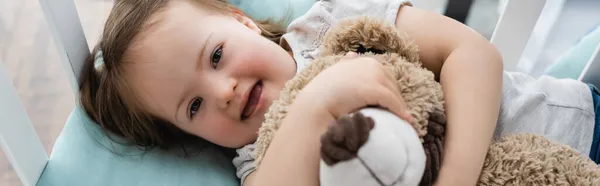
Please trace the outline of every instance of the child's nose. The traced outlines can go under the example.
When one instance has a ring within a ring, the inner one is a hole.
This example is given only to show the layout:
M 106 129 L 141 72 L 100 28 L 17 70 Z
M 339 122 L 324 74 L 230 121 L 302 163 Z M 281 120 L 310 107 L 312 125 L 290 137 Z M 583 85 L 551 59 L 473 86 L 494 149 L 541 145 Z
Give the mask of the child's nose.
M 232 78 L 228 78 L 221 86 L 218 86 L 218 92 L 216 92 L 217 97 L 218 99 L 217 101 L 221 109 L 228 109 L 231 105 L 235 98 L 235 93 L 237 86 L 237 82 L 236 80 Z

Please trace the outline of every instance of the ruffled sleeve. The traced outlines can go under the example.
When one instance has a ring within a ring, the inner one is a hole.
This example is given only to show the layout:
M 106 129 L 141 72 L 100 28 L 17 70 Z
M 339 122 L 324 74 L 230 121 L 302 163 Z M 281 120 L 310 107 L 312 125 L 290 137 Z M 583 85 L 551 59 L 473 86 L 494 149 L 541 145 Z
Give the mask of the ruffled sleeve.
M 283 36 L 280 44 L 287 47 L 293 51 L 293 56 L 297 64 L 297 72 L 303 69 L 308 63 L 319 55 L 322 38 L 329 29 L 337 24 L 339 20 L 359 16 L 369 16 L 375 18 L 379 18 L 385 21 L 393 24 L 396 19 L 397 13 L 400 7 L 404 5 L 412 5 L 410 1 L 406 0 L 322 0 L 317 2 L 309 9 L 307 13 L 293 21 L 289 26 L 285 35 Z

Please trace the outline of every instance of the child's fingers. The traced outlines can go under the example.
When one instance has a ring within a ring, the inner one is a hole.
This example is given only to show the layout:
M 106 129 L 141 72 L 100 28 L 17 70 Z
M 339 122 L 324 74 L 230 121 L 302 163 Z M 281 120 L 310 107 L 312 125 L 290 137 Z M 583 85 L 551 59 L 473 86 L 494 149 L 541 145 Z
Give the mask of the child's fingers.
M 396 79 L 391 75 L 392 74 L 386 71 L 386 75 L 390 81 L 386 81 L 385 86 L 389 88 L 389 89 L 393 94 L 396 99 L 396 103 L 400 105 L 401 113 L 396 113 L 399 117 L 405 120 L 410 123 L 412 123 L 413 119 L 400 92 L 399 88 L 394 80 Z
M 410 123 L 412 123 L 413 119 L 409 112 L 407 111 L 409 111 L 404 102 L 398 95 L 398 93 L 393 93 L 395 92 L 386 88 L 385 89 L 387 90 L 382 91 L 382 94 L 378 100 L 378 105 L 384 107 L 394 114 Z

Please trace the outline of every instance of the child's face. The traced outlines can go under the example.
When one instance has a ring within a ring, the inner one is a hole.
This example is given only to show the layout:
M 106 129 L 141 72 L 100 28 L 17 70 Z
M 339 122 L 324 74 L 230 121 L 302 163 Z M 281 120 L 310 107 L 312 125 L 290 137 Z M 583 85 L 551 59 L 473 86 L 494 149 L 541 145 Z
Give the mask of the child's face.
M 151 113 L 173 123 L 184 131 L 199 136 L 216 144 L 228 147 L 239 147 L 253 142 L 257 136 L 257 131 L 264 119 L 264 114 L 274 99 L 278 97 L 286 81 L 294 75 L 296 67 L 292 58 L 283 48 L 260 35 L 260 31 L 248 18 L 241 15 L 227 16 L 204 10 L 186 1 L 173 1 L 167 12 L 161 13 L 159 20 L 131 50 L 132 61 L 126 69 L 128 81 L 135 94 L 141 98 L 143 106 Z

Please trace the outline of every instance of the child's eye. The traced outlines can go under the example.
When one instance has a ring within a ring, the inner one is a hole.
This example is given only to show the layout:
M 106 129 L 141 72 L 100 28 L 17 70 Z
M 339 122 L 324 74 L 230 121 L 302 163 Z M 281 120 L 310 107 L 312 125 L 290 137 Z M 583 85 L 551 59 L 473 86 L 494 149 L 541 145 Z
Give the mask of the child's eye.
M 220 61 L 222 56 L 222 52 L 223 52 L 222 46 L 219 46 L 213 53 L 211 56 L 211 59 L 210 59 L 212 67 L 216 69 L 218 64 Z
M 201 98 L 195 98 L 190 105 L 189 112 L 189 116 L 191 120 L 193 117 L 198 111 L 203 101 L 203 99 Z

